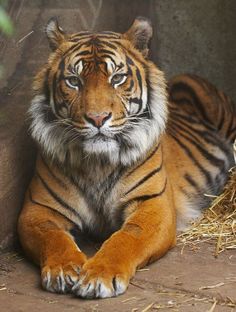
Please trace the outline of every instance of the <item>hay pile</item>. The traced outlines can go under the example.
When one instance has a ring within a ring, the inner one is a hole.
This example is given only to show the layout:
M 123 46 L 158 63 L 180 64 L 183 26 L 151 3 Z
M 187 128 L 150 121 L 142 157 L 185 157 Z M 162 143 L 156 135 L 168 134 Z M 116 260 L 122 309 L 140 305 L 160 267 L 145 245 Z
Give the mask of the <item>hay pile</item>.
M 225 250 L 234 249 L 236 250 L 236 166 L 230 170 L 230 176 L 229 180 L 226 185 L 222 194 L 214 199 L 210 208 L 206 210 L 201 219 L 195 222 L 193 222 L 191 228 L 185 232 L 181 233 L 178 237 L 178 244 L 183 245 L 183 249 L 186 246 L 190 246 L 191 248 L 196 249 L 199 243 L 208 241 L 209 242 L 213 242 L 215 245 L 215 255 L 216 257 Z

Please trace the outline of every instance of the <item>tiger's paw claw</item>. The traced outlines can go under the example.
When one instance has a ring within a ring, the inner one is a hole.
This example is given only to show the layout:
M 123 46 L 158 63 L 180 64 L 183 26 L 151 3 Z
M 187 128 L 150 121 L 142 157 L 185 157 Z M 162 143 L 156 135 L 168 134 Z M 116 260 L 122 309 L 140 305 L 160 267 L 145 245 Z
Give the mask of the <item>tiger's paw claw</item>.
M 106 265 L 98 264 L 96 266 L 96 262 L 88 261 L 82 269 L 77 283 L 72 287 L 72 291 L 76 296 L 89 299 L 98 298 L 103 298 L 114 297 L 119 295 L 125 292 L 128 286 L 129 279 L 126 275 L 119 273 L 115 270 L 115 264 L 112 268 Z
M 52 292 L 61 293 L 68 293 L 74 285 L 78 282 L 79 278 L 80 267 L 73 264 L 69 264 L 65 266 L 62 265 L 52 266 L 47 265 L 43 267 L 41 274 L 41 278 L 42 286 L 45 290 Z

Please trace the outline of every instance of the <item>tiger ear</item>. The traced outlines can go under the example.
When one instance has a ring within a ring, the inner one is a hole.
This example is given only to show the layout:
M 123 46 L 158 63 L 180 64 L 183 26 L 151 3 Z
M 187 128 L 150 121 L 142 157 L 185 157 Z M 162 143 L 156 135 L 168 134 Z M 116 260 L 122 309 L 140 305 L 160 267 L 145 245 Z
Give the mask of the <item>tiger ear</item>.
M 58 23 L 57 18 L 53 17 L 48 22 L 46 26 L 46 31 L 47 37 L 49 41 L 50 46 L 52 50 L 56 50 L 61 44 L 62 42 L 66 40 L 66 35 L 61 28 Z
M 152 26 L 150 20 L 144 17 L 137 17 L 134 21 L 132 25 L 129 29 L 124 35 L 127 39 L 133 43 L 134 47 L 140 51 L 144 56 L 145 58 L 148 54 L 148 45 L 151 38 L 153 34 L 153 31 Z

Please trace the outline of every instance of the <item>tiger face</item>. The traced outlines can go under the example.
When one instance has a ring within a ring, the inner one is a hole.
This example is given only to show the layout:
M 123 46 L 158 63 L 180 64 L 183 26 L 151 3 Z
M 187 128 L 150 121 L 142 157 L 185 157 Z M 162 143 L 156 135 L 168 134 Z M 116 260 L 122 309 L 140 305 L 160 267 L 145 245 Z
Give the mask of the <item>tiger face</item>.
M 97 33 L 81 32 L 70 35 L 65 34 L 54 18 L 48 23 L 46 31 L 53 51 L 45 67 L 40 71 L 35 80 L 35 89 L 37 93 L 31 105 L 30 112 L 32 119 L 32 132 L 33 136 L 46 153 L 62 162 L 75 159 L 75 163 L 87 156 L 96 157 L 101 157 L 114 164 L 130 165 L 145 155 L 164 130 L 167 116 L 165 86 L 165 80 L 162 73 L 152 62 L 147 59 L 148 43 L 152 35 L 152 28 L 146 19 L 138 18 L 124 35 L 112 32 L 101 32 Z

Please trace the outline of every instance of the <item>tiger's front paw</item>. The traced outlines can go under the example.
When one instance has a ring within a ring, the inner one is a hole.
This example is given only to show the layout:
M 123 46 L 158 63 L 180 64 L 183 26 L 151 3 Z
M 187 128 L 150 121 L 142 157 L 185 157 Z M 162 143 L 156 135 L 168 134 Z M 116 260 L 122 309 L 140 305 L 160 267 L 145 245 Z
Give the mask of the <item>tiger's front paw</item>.
M 46 290 L 52 292 L 61 293 L 65 293 L 69 292 L 74 285 L 78 282 L 79 278 L 79 274 L 82 267 L 85 261 L 84 259 L 84 261 L 80 259 L 81 260 L 75 261 L 68 261 L 67 263 L 61 264 L 52 263 L 45 265 L 42 269 L 41 273 L 41 277 L 42 287 Z
M 131 275 L 123 269 L 121 271 L 116 263 L 109 263 L 109 261 L 104 261 L 101 259 L 94 259 L 92 258 L 86 262 L 82 269 L 80 273 L 78 282 L 73 286 L 72 291 L 75 295 L 80 297 L 87 298 L 104 298 L 117 296 L 125 292 L 128 286 Z

